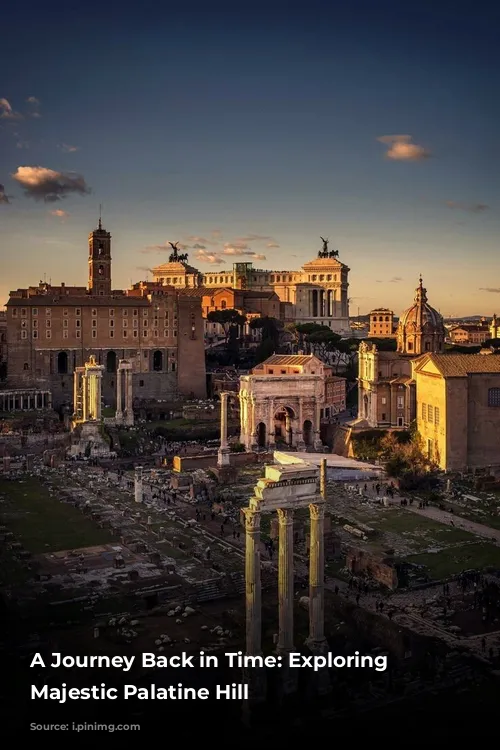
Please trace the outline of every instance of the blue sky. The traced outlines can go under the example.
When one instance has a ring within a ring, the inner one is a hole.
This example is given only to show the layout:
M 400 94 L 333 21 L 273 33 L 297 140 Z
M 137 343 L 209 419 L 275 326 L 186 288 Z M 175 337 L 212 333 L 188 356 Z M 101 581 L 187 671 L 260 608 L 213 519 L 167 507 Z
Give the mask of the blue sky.
M 191 262 L 203 270 L 230 268 L 233 261 L 254 259 L 256 267 L 275 269 L 295 268 L 315 256 L 321 245 L 319 235 L 327 236 L 351 269 L 351 314 L 381 305 L 393 307 L 397 313 L 410 304 L 421 272 L 432 303 L 447 316 L 499 312 L 500 164 L 500 49 L 497 40 L 500 17 L 487 3 L 423 3 L 408 7 L 392 1 L 364 2 L 253 3 L 243 12 L 236 3 L 187 3 L 187 11 L 162 9 L 158 2 L 119 7 L 117 3 L 54 2 L 47 5 L 27 1 L 18 9 L 4 9 L 3 64 L 0 76 L 0 236 L 3 263 L 0 281 L 0 303 L 6 301 L 9 290 L 37 283 L 44 275 L 54 283 L 86 284 L 87 234 L 96 224 L 100 202 L 103 206 L 103 223 L 113 236 L 113 281 L 116 288 L 147 277 L 147 269 L 167 260 L 169 239 L 187 246 Z

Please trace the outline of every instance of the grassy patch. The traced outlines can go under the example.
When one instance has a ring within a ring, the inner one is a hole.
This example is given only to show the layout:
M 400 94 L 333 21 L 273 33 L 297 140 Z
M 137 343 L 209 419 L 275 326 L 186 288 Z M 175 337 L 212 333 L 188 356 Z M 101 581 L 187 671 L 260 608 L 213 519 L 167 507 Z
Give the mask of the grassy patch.
M 468 542 L 474 540 L 474 535 L 461 529 L 454 528 L 411 512 L 397 511 L 388 511 L 375 518 L 367 521 L 367 524 L 377 530 L 382 531 L 396 533 L 405 535 L 409 533 L 413 533 L 417 536 L 425 536 L 429 541 L 433 541 L 441 543 L 456 544 L 462 542 Z
M 6 499 L 0 506 L 0 516 L 2 523 L 14 533 L 16 540 L 22 543 L 25 548 L 33 554 L 53 552 L 109 543 L 113 540 L 107 530 L 98 528 L 96 524 L 71 505 L 60 502 L 56 497 L 49 494 L 48 488 L 38 480 L 31 479 L 24 481 L 0 481 L 0 492 Z
M 436 553 L 426 553 L 408 556 L 405 561 L 425 566 L 432 577 L 437 580 L 441 579 L 468 569 L 483 569 L 490 566 L 500 568 L 500 547 L 489 543 L 473 543 L 449 548 Z

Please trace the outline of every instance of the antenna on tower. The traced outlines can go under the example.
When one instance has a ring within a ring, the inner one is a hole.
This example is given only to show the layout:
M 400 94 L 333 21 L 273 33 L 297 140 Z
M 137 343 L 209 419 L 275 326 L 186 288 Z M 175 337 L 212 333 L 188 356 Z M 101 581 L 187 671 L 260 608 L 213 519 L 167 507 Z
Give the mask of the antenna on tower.
M 99 230 L 102 230 L 102 204 L 99 204 L 99 219 L 98 226 Z

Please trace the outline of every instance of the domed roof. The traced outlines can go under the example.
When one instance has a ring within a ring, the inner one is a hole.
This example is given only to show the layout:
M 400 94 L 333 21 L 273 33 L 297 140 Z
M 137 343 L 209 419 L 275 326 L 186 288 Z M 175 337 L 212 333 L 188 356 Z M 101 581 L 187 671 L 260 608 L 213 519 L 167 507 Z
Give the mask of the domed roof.
M 427 292 L 423 285 L 421 276 L 416 291 L 414 304 L 403 313 L 400 318 L 398 327 L 400 331 L 404 329 L 408 332 L 411 330 L 425 331 L 431 333 L 444 333 L 444 326 L 443 319 L 439 312 L 429 305 L 427 299 Z

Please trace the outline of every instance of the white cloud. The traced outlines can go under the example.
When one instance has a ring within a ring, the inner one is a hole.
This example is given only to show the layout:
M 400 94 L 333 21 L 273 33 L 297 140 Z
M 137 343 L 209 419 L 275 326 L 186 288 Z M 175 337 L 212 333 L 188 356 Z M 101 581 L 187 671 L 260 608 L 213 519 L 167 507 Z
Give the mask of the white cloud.
M 268 243 L 267 243 L 266 247 L 270 249 L 277 248 L 281 247 L 280 246 L 278 243 L 274 242 L 270 242 Z
M 25 196 L 46 202 L 55 202 L 65 198 L 69 194 L 77 194 L 84 195 L 90 192 L 83 176 L 73 173 L 61 172 L 39 166 L 20 166 L 11 177 L 18 182 L 24 190 Z
M 389 147 L 385 155 L 387 159 L 407 161 L 420 161 L 430 157 L 431 155 L 430 151 L 423 147 L 412 142 L 412 136 L 408 135 L 390 135 L 378 137 L 377 140 Z
M 67 212 L 61 209 L 56 209 L 49 212 L 53 216 L 64 219 L 64 218 L 68 218 L 70 214 Z
M 40 118 L 41 116 L 39 109 L 41 104 L 40 100 L 33 96 L 31 96 L 26 99 L 26 103 L 29 105 L 29 109 L 28 113 L 30 117 L 35 118 Z
M 58 147 L 65 153 L 73 153 L 77 151 L 79 151 L 79 147 L 63 143 Z
M 0 98 L 0 119 L 16 120 L 23 119 L 22 115 L 19 113 L 14 111 L 9 101 L 5 98 Z
M 196 260 L 200 262 L 205 263 L 212 265 L 220 265 L 225 263 L 225 261 L 220 254 L 208 252 L 205 250 L 200 249 L 195 252 L 195 256 Z

